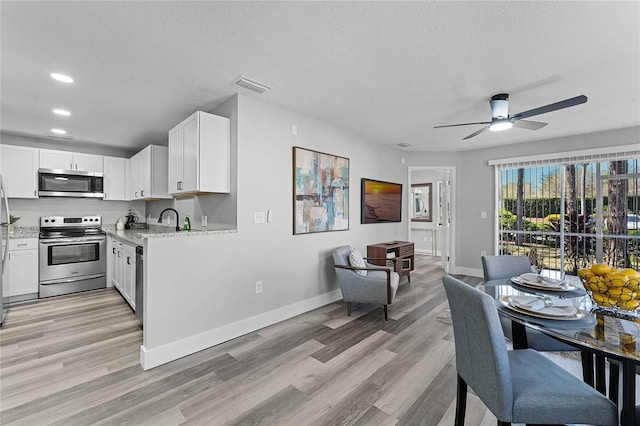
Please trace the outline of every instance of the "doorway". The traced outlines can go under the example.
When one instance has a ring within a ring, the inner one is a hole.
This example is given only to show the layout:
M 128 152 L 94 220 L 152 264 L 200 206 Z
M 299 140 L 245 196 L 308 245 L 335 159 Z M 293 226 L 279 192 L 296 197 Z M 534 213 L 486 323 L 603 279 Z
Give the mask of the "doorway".
M 416 253 L 439 258 L 443 270 L 448 273 L 455 264 L 454 255 L 455 251 L 454 246 L 455 224 L 453 220 L 455 180 L 455 166 L 408 166 L 408 173 L 408 229 L 408 240 L 414 243 Z

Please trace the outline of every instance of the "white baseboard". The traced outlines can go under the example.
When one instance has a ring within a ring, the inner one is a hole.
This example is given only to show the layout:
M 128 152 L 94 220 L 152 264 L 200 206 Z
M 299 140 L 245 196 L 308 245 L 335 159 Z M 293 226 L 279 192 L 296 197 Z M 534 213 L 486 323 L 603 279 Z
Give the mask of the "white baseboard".
M 473 268 L 465 267 L 453 267 L 451 273 L 454 274 L 465 275 L 482 278 L 484 277 L 484 274 L 482 269 Z
M 342 294 L 339 289 L 320 295 L 232 323 L 155 348 L 149 349 L 142 345 L 140 351 L 140 362 L 144 370 L 147 370 L 208 348 L 290 318 L 342 299 Z
M 435 256 L 431 250 L 421 249 L 414 249 L 414 251 L 415 253 L 428 255 L 440 257 L 441 256 L 440 251 L 436 251 Z

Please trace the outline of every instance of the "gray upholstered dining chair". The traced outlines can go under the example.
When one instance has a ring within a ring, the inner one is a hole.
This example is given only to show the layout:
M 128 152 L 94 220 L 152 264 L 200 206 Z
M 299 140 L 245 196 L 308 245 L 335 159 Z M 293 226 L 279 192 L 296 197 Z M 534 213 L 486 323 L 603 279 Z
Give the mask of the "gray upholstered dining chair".
M 538 424 L 561 424 L 572 423 L 600 425 L 618 425 L 618 413 L 616 405 L 597 391 L 535 350 L 529 349 L 507 350 L 502 331 L 494 298 L 450 276 L 444 276 L 443 281 L 450 308 L 454 334 L 457 377 L 456 426 L 463 426 L 466 408 L 467 387 L 471 387 L 474 392 L 497 418 L 499 426 L 515 423 Z
M 351 314 L 351 302 L 362 303 L 382 304 L 384 309 L 384 320 L 388 321 L 388 305 L 392 303 L 395 298 L 399 283 L 399 276 L 391 267 L 377 266 L 364 261 L 364 267 L 355 267 L 350 264 L 349 257 L 352 251 L 352 246 L 344 245 L 333 250 L 332 255 L 339 286 L 343 295 L 343 299 L 347 304 L 347 310 L 349 317 Z M 367 272 L 366 277 L 357 273 L 358 270 Z
M 526 273 L 532 272 L 531 266 L 527 256 L 497 255 L 499 256 L 482 256 L 482 261 L 484 277 L 485 281 L 500 279 L 506 279 Z M 542 351 L 578 351 L 575 347 L 569 345 L 535 330 L 527 329 L 526 331 L 527 343 L 530 348 Z M 499 317 L 505 337 L 512 339 L 512 321 L 504 317 Z

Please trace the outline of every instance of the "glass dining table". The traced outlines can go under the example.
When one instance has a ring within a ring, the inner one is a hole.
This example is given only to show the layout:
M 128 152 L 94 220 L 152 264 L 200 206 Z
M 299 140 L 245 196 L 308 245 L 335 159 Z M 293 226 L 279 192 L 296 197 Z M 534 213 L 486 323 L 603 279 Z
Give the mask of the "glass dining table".
M 574 276 L 566 276 L 562 287 L 546 289 L 542 286 L 529 286 L 517 280 L 505 279 L 486 281 L 478 288 L 494 297 L 499 314 L 512 321 L 513 345 L 514 349 L 528 348 L 526 328 L 534 329 L 579 349 L 582 353 L 584 380 L 606 395 L 605 366 L 607 359 L 613 374 L 610 375 L 609 398 L 622 408 L 621 424 L 625 426 L 636 426 L 635 404 L 636 394 L 636 367 L 640 362 L 640 354 L 636 343 L 640 340 L 640 314 L 633 312 L 600 308 L 592 302 L 578 278 Z M 622 369 L 622 401 L 618 401 L 618 379 L 620 365 Z

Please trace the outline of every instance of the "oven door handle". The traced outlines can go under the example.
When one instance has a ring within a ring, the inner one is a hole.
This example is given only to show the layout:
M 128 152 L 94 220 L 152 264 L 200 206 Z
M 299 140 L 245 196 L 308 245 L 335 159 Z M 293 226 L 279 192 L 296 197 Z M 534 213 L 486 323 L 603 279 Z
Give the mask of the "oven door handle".
M 39 284 L 42 285 L 53 285 L 62 283 L 66 283 L 80 281 L 88 280 L 98 278 L 105 276 L 104 272 L 99 274 L 87 275 L 86 275 L 78 277 L 75 277 L 63 279 L 58 279 L 47 281 L 40 281 Z
M 85 239 L 82 237 L 77 237 L 75 238 L 68 238 L 46 239 L 41 239 L 40 242 L 41 244 L 50 245 L 55 245 L 61 243 L 104 243 L 106 240 L 106 238 L 96 239 L 93 237 L 89 237 Z

